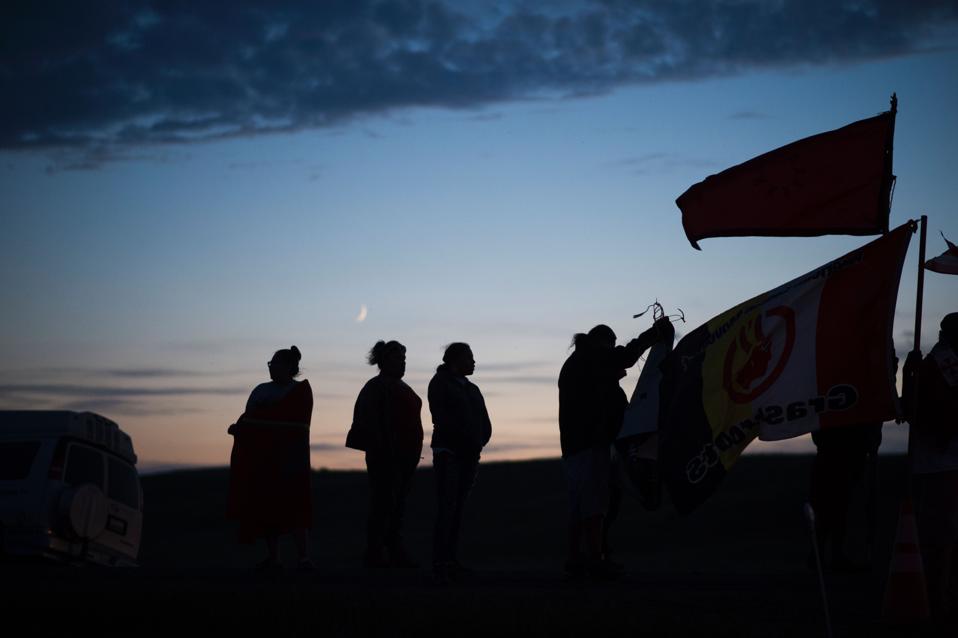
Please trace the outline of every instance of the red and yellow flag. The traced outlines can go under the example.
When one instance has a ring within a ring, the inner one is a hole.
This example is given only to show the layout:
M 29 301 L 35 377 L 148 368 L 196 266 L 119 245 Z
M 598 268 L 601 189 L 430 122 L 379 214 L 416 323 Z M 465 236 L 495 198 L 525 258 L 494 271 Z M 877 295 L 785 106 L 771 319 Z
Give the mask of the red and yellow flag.
M 786 439 L 820 429 L 890 420 L 898 412 L 892 334 L 893 321 L 902 266 L 915 223 L 909 222 L 874 241 L 803 276 L 731 308 L 685 336 L 662 365 L 664 376 L 660 387 L 659 454 L 661 476 L 678 510 L 687 512 L 708 497 L 748 444 L 757 436 L 765 440 Z

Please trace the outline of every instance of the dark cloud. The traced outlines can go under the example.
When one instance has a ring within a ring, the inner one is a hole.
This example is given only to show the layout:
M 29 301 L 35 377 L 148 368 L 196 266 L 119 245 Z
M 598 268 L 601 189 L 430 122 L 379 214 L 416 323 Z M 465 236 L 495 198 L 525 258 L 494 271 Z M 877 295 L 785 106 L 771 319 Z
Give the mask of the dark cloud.
M 129 149 L 330 126 L 357 117 L 409 107 L 474 108 L 507 100 L 601 94 L 625 85 L 733 74 L 751 69 L 851 62 L 910 54 L 952 44 L 958 21 L 958 5 L 952 0 L 907 3 L 894 0 L 724 0 L 706 3 L 689 0 L 641 4 L 624 0 L 584 0 L 556 3 L 462 3 L 422 0 L 232 1 L 228 3 L 136 0 L 121 2 L 33 2 L 12 0 L 0 10 L 0 149 L 67 149 L 77 157 L 59 162 L 67 168 L 86 169 L 114 159 L 142 157 Z

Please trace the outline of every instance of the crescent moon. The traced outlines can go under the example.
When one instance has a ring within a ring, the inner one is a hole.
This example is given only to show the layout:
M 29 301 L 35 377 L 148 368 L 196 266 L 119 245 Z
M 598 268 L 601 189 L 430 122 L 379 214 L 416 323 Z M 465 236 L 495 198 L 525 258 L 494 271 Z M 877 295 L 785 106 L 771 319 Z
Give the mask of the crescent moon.
M 359 323 L 363 322 L 366 319 L 368 312 L 367 306 L 363 303 L 360 308 L 359 312 L 355 319 L 356 322 Z

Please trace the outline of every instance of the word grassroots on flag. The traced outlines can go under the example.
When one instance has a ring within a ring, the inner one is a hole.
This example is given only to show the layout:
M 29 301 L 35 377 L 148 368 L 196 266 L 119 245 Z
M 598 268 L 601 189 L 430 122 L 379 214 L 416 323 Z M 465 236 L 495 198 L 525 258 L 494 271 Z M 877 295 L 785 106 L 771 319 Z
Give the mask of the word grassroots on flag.
M 660 389 L 659 458 L 661 477 L 678 511 L 686 513 L 707 499 L 752 439 L 782 440 L 817 430 L 889 420 L 898 414 L 892 332 L 900 276 L 907 248 L 917 224 L 911 221 L 876 240 L 786 284 L 733 307 L 686 335 L 662 364 L 663 377 Z

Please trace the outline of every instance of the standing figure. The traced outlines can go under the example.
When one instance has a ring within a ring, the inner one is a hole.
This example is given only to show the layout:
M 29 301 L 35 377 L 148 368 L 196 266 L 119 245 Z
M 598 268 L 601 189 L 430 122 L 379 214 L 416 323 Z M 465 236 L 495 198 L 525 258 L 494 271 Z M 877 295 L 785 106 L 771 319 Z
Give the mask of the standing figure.
M 819 430 L 812 433 L 812 439 L 816 447 L 816 455 L 812 468 L 810 486 L 810 501 L 815 513 L 815 530 L 822 566 L 837 572 L 855 572 L 869 569 L 874 547 L 877 525 L 878 481 L 877 458 L 882 439 L 882 421 Z M 860 562 L 848 555 L 846 542 L 849 520 L 856 488 L 864 482 L 865 554 L 866 562 Z M 892 343 L 889 354 L 895 363 L 890 382 L 894 386 L 899 362 Z M 809 555 L 808 566 L 814 567 L 814 555 Z
M 869 565 L 858 561 L 848 555 L 846 544 L 849 515 L 855 489 L 866 475 L 866 470 L 872 471 L 882 435 L 882 422 L 876 422 L 820 430 L 812 433 L 812 439 L 816 446 L 816 456 L 812 467 L 810 497 L 815 514 L 817 542 L 821 553 L 823 566 L 827 563 L 833 571 L 852 572 L 868 570 Z M 871 539 L 873 527 L 872 517 L 869 513 L 866 532 Z M 868 490 L 876 489 L 871 479 Z M 866 547 L 871 551 L 870 542 Z
M 380 373 L 365 384 L 355 403 L 353 422 L 346 440 L 346 447 L 364 451 L 370 492 L 367 526 L 367 546 L 363 563 L 368 567 L 417 567 L 418 563 L 409 556 L 402 543 L 401 532 L 406 497 L 422 453 L 423 433 L 421 418 L 422 399 L 402 380 L 406 366 L 406 348 L 397 341 L 378 341 L 369 352 L 367 362 L 378 367 Z
M 434 570 L 441 583 L 446 583 L 464 571 L 457 558 L 457 549 L 464 504 L 476 478 L 481 451 L 491 438 L 491 423 L 480 389 L 466 378 L 475 371 L 475 361 L 470 346 L 465 343 L 452 343 L 446 347 L 443 359 L 428 387 L 428 400 L 434 426 L 431 444 L 437 491 L 438 510 L 435 526 L 433 556 Z
M 626 375 L 625 370 L 635 364 L 642 353 L 659 340 L 671 339 L 675 331 L 668 318 L 661 318 L 650 328 L 624 346 L 615 346 L 616 334 L 607 325 L 597 325 L 586 334 L 576 334 L 573 340 L 574 350 L 562 367 L 559 378 L 559 426 L 563 464 L 568 482 L 570 502 L 569 547 L 565 570 L 570 576 L 579 577 L 589 574 L 598 578 L 614 578 L 619 570 L 603 555 L 603 524 L 609 505 L 611 446 L 621 427 L 628 400 L 618 381 Z M 585 554 L 581 548 L 584 540 Z
M 279 567 L 278 538 L 281 534 L 292 533 L 297 549 L 300 569 L 312 568 L 309 556 L 308 531 L 311 527 L 309 428 L 313 403 L 312 392 L 308 381 L 295 381 L 299 373 L 300 350 L 295 346 L 275 352 L 268 364 L 270 382 L 260 384 L 252 391 L 243 414 L 228 431 L 234 438 L 230 467 L 228 518 L 239 521 L 239 542 L 251 543 L 260 538 L 265 538 L 269 555 L 260 568 Z
M 911 418 L 911 457 L 916 500 L 917 526 L 932 615 L 939 622 L 954 622 L 958 616 L 958 312 L 946 315 L 940 325 L 939 341 L 922 361 L 919 352 L 911 352 L 906 360 L 904 375 L 904 393 L 906 412 Z M 915 386 L 917 371 L 917 393 Z

